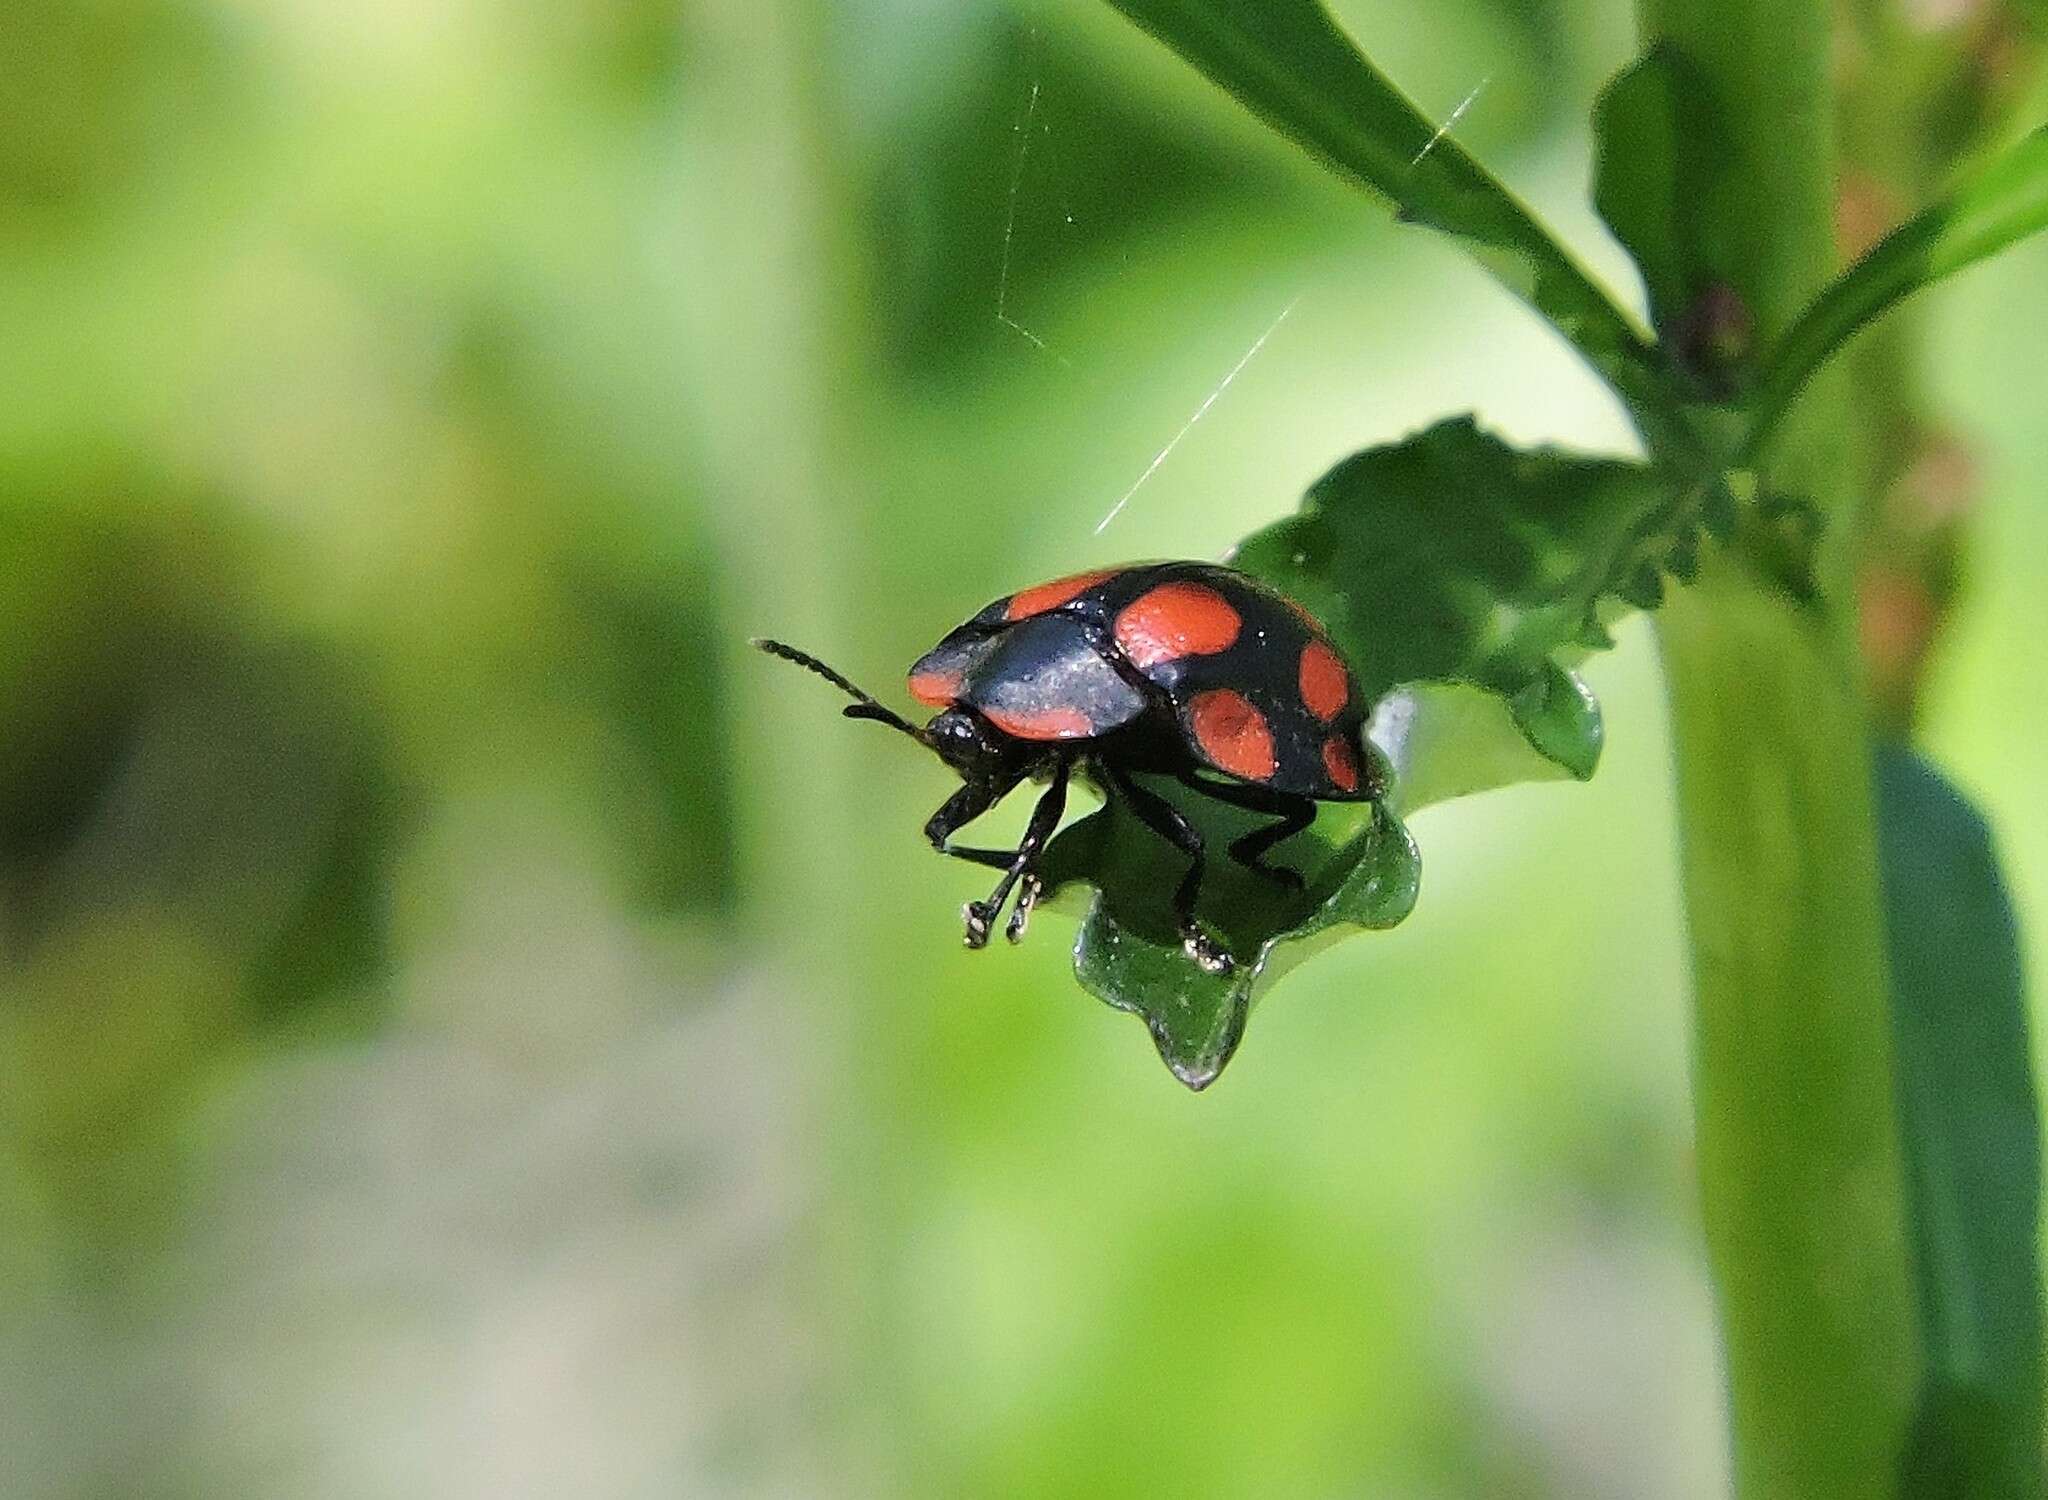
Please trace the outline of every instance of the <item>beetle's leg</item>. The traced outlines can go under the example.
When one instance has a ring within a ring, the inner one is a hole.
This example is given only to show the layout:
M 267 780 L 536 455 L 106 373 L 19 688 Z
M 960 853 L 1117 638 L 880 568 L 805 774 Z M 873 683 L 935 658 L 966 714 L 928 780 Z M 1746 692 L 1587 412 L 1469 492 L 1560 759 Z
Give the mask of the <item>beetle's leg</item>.
M 1172 905 L 1187 952 L 1204 968 L 1213 973 L 1227 974 L 1234 964 L 1227 951 L 1204 933 L 1196 920 L 1195 908 L 1206 866 L 1203 837 L 1200 832 L 1172 803 L 1143 787 L 1122 770 L 1105 762 L 1096 762 L 1104 779 L 1119 793 L 1142 822 L 1190 858 L 1190 867 L 1173 894 Z
M 1010 786 L 987 783 L 968 783 L 955 792 L 927 822 L 923 832 L 937 852 L 970 862 L 1007 871 L 1017 861 L 1017 851 L 1011 851 L 955 846 L 950 843 L 952 833 L 985 812 L 1010 790 Z M 970 947 L 981 947 L 987 943 L 990 918 L 982 914 L 979 903 L 968 903 L 963 912 L 965 939 Z
M 993 924 L 1014 885 L 1027 874 L 1056 829 L 1063 814 L 1071 766 L 1071 760 L 1062 758 L 1055 766 L 1049 787 L 1039 800 L 1018 848 L 1005 862 L 1005 873 L 986 902 L 969 902 L 963 909 L 968 947 L 985 947 Z M 1012 942 L 1021 938 L 1024 924 L 1014 921 L 1006 934 Z
M 1305 888 L 1305 878 L 1292 868 L 1264 863 L 1262 856 L 1276 845 L 1311 826 L 1318 808 L 1313 797 L 1240 783 L 1216 782 L 1185 772 L 1180 777 L 1183 784 L 1204 795 L 1246 810 L 1276 814 L 1279 821 L 1244 835 L 1229 846 L 1228 853 L 1235 862 L 1291 890 L 1299 891 Z
M 1015 785 L 977 782 L 963 785 L 930 818 L 924 828 L 924 834 L 937 852 L 995 868 L 1007 868 L 1014 858 L 1014 852 L 953 846 L 949 841 L 953 833 L 987 811 Z
M 1020 943 L 1024 935 L 1032 912 L 1043 890 L 1043 881 L 1034 870 L 1024 873 L 1019 885 L 1017 900 L 1005 930 L 1006 939 L 1013 944 Z
M 1293 807 L 1284 811 L 1275 823 L 1254 831 L 1233 842 L 1227 851 L 1235 862 L 1290 890 L 1298 892 L 1306 889 L 1306 878 L 1301 872 L 1288 866 L 1267 864 L 1262 857 L 1269 849 L 1309 827 L 1315 819 L 1316 807 L 1313 799 L 1304 797 Z
M 1007 872 L 989 903 L 970 902 L 963 910 L 968 946 L 984 947 L 997 909 L 1015 881 L 1028 875 L 1028 867 L 1060 818 L 1069 763 L 1063 760 L 1056 769 L 1056 785 L 1041 798 L 1023 842 L 1015 851 L 952 846 L 951 834 L 988 810 L 1014 787 L 1015 780 L 1004 783 L 970 783 L 961 787 L 928 821 L 923 832 L 937 852 Z M 1009 935 L 1021 937 L 1023 924 L 1013 921 Z M 1039 832 L 1041 824 L 1049 815 L 1050 825 Z M 1036 889 L 1027 887 L 1027 893 L 1035 900 Z

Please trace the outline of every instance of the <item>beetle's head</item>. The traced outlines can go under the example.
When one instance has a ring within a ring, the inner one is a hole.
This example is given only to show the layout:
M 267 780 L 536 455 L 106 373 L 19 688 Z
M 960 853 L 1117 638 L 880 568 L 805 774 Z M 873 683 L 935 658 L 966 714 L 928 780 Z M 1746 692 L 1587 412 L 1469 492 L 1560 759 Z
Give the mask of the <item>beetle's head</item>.
M 955 706 L 938 713 L 925 725 L 921 738 L 968 784 L 1013 782 L 1021 776 L 1028 756 L 1023 743 L 999 730 L 971 709 Z

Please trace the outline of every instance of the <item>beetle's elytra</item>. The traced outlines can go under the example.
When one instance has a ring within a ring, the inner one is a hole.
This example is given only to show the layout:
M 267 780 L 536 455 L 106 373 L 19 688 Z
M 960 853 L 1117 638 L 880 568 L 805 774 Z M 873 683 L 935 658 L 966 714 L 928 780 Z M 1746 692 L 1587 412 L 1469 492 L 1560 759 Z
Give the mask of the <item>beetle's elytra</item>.
M 1318 801 L 1376 801 L 1386 792 L 1386 772 L 1363 733 L 1368 711 L 1350 667 L 1323 627 L 1302 607 L 1250 575 L 1207 562 L 1127 564 L 1057 579 L 998 599 L 951 632 L 909 669 L 910 694 L 938 712 L 919 729 L 819 661 L 779 642 L 759 641 L 762 648 L 821 674 L 858 700 L 845 713 L 891 725 L 935 751 L 965 783 L 927 822 L 924 833 L 939 851 L 1003 871 L 989 899 L 965 906 L 966 942 L 983 947 L 1013 888 L 1020 892 L 1005 935 L 1020 938 L 1040 887 L 1034 866 L 1057 827 L 1075 765 L 1191 860 L 1172 902 L 1188 952 L 1212 971 L 1227 972 L 1232 960 L 1194 919 L 1205 863 L 1202 834 L 1172 804 L 1132 778 L 1139 772 L 1171 775 L 1194 791 L 1277 819 L 1229 845 L 1230 858 L 1277 882 L 1299 886 L 1299 874 L 1264 862 L 1265 853 L 1312 822 Z M 1030 776 L 1049 781 L 1016 850 L 956 848 L 950 837 Z

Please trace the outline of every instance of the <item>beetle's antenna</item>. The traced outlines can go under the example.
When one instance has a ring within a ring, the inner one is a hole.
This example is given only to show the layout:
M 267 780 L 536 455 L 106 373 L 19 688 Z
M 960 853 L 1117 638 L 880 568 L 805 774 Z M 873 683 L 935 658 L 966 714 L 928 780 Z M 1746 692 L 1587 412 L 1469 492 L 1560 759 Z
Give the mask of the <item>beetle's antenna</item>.
M 842 711 L 849 717 L 873 720 L 898 730 L 929 747 L 929 741 L 923 731 L 910 723 L 820 660 L 787 644 L 767 638 L 754 638 L 751 643 L 763 651 L 804 668 L 824 678 L 856 700 L 855 704 Z

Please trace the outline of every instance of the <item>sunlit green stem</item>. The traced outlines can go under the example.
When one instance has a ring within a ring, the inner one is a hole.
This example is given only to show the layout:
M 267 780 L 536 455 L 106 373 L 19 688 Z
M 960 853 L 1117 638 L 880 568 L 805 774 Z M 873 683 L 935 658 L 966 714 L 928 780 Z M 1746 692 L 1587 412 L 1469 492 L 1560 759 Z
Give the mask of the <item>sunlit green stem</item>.
M 1677 746 L 1685 892 L 1695 985 L 1695 1102 L 1702 1211 L 1723 1330 L 1738 1495 L 1745 1498 L 1890 1496 L 1916 1369 L 1894 1122 L 1874 841 L 1860 695 L 1830 622 L 1796 611 L 1723 559 L 1668 605 L 1660 623 Z
M 1732 554 L 1714 558 L 1698 588 L 1678 593 L 1659 620 L 1673 711 L 1686 902 L 1695 982 L 1696 1107 L 1702 1211 L 1724 1336 L 1737 1492 L 1745 1500 L 1863 1500 L 1893 1494 L 1917 1363 L 1893 1111 L 1884 953 L 1864 712 L 1853 645 L 1853 583 L 1846 525 L 1832 524 L 1818 564 L 1818 597 L 1804 603 Z M 1833 153 L 1827 0 L 1641 0 L 1645 39 L 1673 43 L 1703 71 L 1727 108 L 1749 194 L 1732 279 L 1768 348 L 1832 276 Z M 1853 494 L 1844 388 L 1826 377 L 1815 382 L 1765 458 L 1765 480 L 1778 490 L 1807 497 L 1839 523 Z

